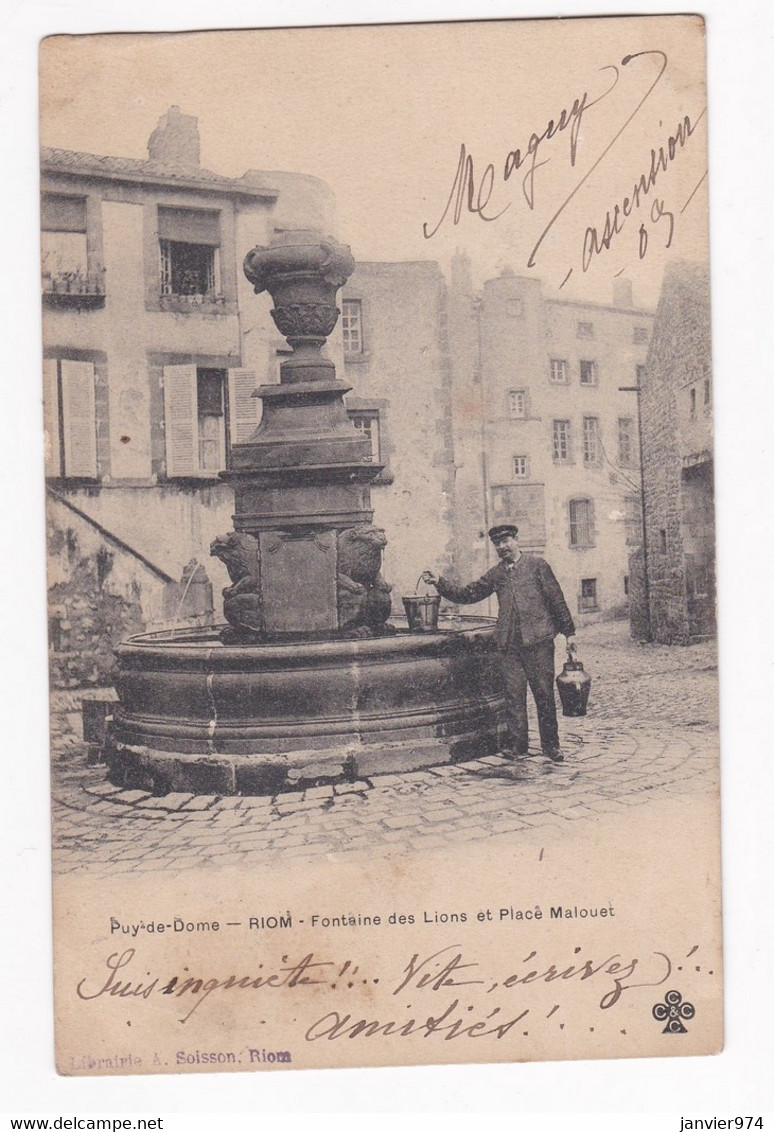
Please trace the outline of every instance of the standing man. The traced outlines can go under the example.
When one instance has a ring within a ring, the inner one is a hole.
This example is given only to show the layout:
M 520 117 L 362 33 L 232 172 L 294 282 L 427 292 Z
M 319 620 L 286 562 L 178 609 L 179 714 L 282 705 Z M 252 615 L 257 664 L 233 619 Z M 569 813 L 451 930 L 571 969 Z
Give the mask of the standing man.
M 500 561 L 477 581 L 465 586 L 458 586 L 429 570 L 422 575 L 425 582 L 436 587 L 441 596 L 460 604 L 475 604 L 496 592 L 499 606 L 495 637 L 502 664 L 509 738 L 505 753 L 515 756 L 526 755 L 528 748 L 528 736 L 526 692 L 528 684 L 536 702 L 542 751 L 553 762 L 564 761 L 559 739 L 554 688 L 554 638 L 559 632 L 565 636 L 568 650 L 575 649 L 575 626 L 560 586 L 548 563 L 538 556 L 521 554 L 518 544 L 518 528 L 510 523 L 491 527 L 489 533 Z

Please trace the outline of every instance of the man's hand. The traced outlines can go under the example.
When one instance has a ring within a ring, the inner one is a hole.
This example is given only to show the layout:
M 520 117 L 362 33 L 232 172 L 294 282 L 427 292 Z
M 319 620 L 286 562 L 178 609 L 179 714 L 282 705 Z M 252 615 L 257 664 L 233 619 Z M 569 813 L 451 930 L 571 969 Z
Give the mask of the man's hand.
M 577 648 L 575 635 L 566 636 L 566 646 L 568 652 L 575 652 Z
M 437 586 L 440 576 L 432 570 L 425 570 L 421 575 L 421 580 L 428 585 Z

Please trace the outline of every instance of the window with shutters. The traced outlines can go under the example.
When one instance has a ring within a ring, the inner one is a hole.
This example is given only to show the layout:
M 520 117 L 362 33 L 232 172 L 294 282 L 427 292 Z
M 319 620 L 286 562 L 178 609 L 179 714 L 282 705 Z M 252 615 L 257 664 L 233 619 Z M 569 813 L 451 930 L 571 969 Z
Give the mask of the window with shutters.
M 248 441 L 259 422 L 259 401 L 252 396 L 257 384 L 255 371 L 243 369 L 230 370 L 192 365 L 170 365 L 163 368 L 165 458 L 167 478 L 197 477 L 213 478 L 226 468 L 231 445 Z
M 49 358 L 44 360 L 44 435 L 46 476 L 94 479 L 98 476 L 96 434 L 95 369 L 93 363 L 66 359 Z
M 102 270 L 89 262 L 89 248 L 87 230 L 87 198 L 49 193 L 44 193 L 41 200 L 41 271 L 43 296 L 47 306 L 68 306 L 91 307 L 104 305 L 104 279 Z
M 160 293 L 163 306 L 195 306 L 205 299 L 212 303 L 224 302 L 220 278 L 220 213 L 216 211 L 158 207 L 158 224 L 160 267 Z
M 574 548 L 583 548 L 595 546 L 595 537 L 593 507 L 593 500 L 586 498 L 570 500 L 568 507 L 569 515 L 569 545 Z

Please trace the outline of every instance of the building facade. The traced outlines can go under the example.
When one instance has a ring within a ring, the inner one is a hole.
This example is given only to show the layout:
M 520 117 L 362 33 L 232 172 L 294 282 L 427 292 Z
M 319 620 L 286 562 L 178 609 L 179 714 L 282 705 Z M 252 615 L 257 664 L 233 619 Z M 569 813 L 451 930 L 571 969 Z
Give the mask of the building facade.
M 464 257 L 457 257 L 452 274 L 449 323 L 454 375 L 455 498 L 454 572 L 465 578 L 477 577 L 496 561 L 485 532 L 494 523 L 511 520 L 518 524 L 523 548 L 547 556 L 580 623 L 603 616 L 625 615 L 628 609 L 629 552 L 642 541 L 639 445 L 635 388 L 644 371 L 653 320 L 652 313 L 634 306 L 631 285 L 619 281 L 610 306 L 545 298 L 539 280 L 521 278 L 507 271 L 485 284 L 481 295 L 473 295 Z
M 708 270 L 702 265 L 675 262 L 666 269 L 641 388 L 643 463 L 643 488 L 646 540 L 643 554 L 633 564 L 633 635 L 665 643 L 683 644 L 716 634 L 715 544 L 710 313 Z
M 173 107 L 160 121 L 148 144 L 148 160 L 105 157 L 55 149 L 42 152 L 42 272 L 46 462 L 50 559 L 50 632 L 54 677 L 65 683 L 101 679 L 110 668 L 112 645 L 129 631 L 212 619 L 212 591 L 229 583 L 224 567 L 207 556 L 211 539 L 232 527 L 232 491 L 219 478 L 232 444 L 247 438 L 259 421 L 259 401 L 251 395 L 258 384 L 278 379 L 279 360 L 287 346 L 269 318 L 268 304 L 255 298 L 240 266 L 246 251 L 287 228 L 333 229 L 333 195 L 319 179 L 295 174 L 251 171 L 234 180 L 200 168 L 197 121 Z

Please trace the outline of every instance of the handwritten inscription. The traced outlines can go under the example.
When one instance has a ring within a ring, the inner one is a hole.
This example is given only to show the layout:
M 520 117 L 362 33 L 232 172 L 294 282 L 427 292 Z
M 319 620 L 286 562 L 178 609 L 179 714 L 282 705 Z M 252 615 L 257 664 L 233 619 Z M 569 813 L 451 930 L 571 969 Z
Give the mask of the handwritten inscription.
M 602 148 L 579 178 L 575 181 L 542 228 L 527 257 L 527 268 L 535 267 L 541 247 L 575 197 L 624 136 L 663 79 L 668 65 L 668 55 L 656 49 L 626 55 L 618 65 L 607 65 L 600 70 L 602 89 L 592 95 L 586 90 L 544 126 L 532 132 L 525 146 L 510 150 L 499 163 L 489 162 L 481 169 L 466 142 L 461 143 L 450 191 L 437 222 L 423 224 L 424 239 L 432 239 L 445 224 L 458 225 L 466 214 L 490 224 L 508 213 L 514 201 L 507 197 L 507 184 L 515 173 L 522 170 L 521 190 L 528 210 L 537 211 L 540 185 L 561 175 L 561 168 L 575 170 L 578 164 L 579 140 L 584 119 L 606 100 L 609 105 L 631 99 L 631 85 L 621 94 L 623 72 L 631 72 L 642 89 L 635 91 L 637 101 L 624 120 L 602 144 Z M 635 234 L 638 259 L 643 260 L 655 230 L 663 233 L 664 247 L 671 248 L 676 222 L 675 211 L 653 192 L 658 181 L 688 144 L 707 108 L 693 115 L 683 115 L 668 136 L 661 135 L 657 145 L 651 148 L 641 171 L 634 172 L 631 191 L 607 207 L 601 222 L 585 224 L 580 245 L 580 267 L 585 273 L 602 253 L 609 251 L 635 213 L 641 222 Z M 564 158 L 555 143 L 564 134 L 568 141 Z M 573 273 L 572 265 L 563 282 Z
M 604 1011 L 614 1006 L 624 993 L 640 987 L 658 987 L 671 976 L 672 962 L 664 952 L 652 952 L 646 959 L 610 954 L 601 959 L 579 955 L 583 948 L 575 947 L 571 962 L 548 961 L 535 950 L 495 978 L 457 943 L 425 955 L 415 951 L 408 959 L 391 987 L 386 987 L 392 1000 L 417 995 L 448 995 L 439 1013 L 410 1019 L 362 1020 L 352 1023 L 350 1014 L 335 1008 L 327 1011 L 306 1030 L 307 1041 L 380 1033 L 403 1036 L 442 1033 L 447 1041 L 454 1037 L 503 1036 L 531 1011 L 522 1001 L 511 1004 L 515 991 L 531 984 L 558 984 L 593 980 L 598 990 L 598 1008 Z M 178 1019 L 183 1024 L 217 991 L 294 991 L 304 996 L 312 988 L 327 987 L 333 994 L 340 985 L 351 990 L 358 967 L 351 959 L 341 962 L 317 958 L 310 952 L 293 962 L 286 954 L 272 971 L 259 964 L 258 973 L 217 975 L 191 973 L 188 968 L 171 975 L 138 974 L 144 970 L 134 947 L 108 955 L 99 974 L 81 977 L 75 989 L 78 998 L 85 1002 L 114 997 L 142 1002 L 160 994 L 185 1002 L 185 1012 Z M 459 1013 L 462 995 L 480 999 L 477 1006 L 467 1001 L 464 1014 Z M 378 977 L 361 979 L 378 985 Z

